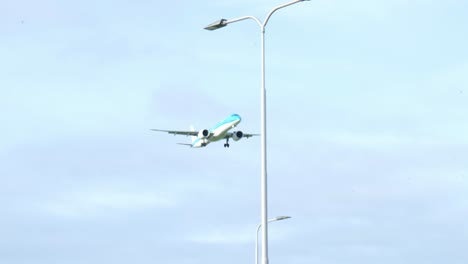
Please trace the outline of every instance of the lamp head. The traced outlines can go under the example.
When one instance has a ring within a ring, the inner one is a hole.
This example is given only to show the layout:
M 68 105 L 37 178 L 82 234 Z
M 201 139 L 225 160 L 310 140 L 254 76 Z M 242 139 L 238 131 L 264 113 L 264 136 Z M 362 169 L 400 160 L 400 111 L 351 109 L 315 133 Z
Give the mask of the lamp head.
M 227 21 L 226 19 L 222 19 L 218 21 L 216 21 L 214 22 L 205 27 L 204 29 L 212 31 L 226 26 L 227 25 L 226 21 Z
M 277 221 L 282 220 L 288 219 L 292 217 L 289 216 L 279 216 L 275 218 Z

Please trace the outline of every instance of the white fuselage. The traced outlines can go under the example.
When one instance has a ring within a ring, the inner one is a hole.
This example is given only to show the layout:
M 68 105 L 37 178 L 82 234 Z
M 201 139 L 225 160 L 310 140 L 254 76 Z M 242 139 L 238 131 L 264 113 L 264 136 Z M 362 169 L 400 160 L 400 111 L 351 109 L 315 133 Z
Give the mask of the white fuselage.
M 199 138 L 197 137 L 193 139 L 192 146 L 193 148 L 197 148 L 204 147 L 210 143 L 224 139 L 229 130 L 237 126 L 241 121 L 241 120 L 240 116 L 236 115 L 232 115 L 215 125 L 213 128 L 209 129 L 209 133 L 208 137 L 204 138 Z

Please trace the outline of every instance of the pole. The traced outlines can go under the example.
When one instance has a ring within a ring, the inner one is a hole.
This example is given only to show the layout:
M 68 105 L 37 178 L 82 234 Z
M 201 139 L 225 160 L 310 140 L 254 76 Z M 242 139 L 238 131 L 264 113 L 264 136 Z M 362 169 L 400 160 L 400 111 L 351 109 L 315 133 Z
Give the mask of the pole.
M 255 264 L 258 264 L 258 233 L 261 226 L 261 224 L 259 224 L 256 231 L 256 240 L 255 255 Z
M 225 26 L 229 24 L 248 19 L 254 19 L 260 27 L 261 31 L 261 215 L 262 237 L 262 264 L 268 264 L 268 223 L 267 219 L 268 215 L 267 208 L 267 168 L 266 129 L 266 99 L 265 76 L 265 28 L 272 14 L 278 10 L 293 4 L 307 0 L 295 0 L 278 6 L 271 10 L 266 17 L 263 23 L 254 16 L 246 16 L 235 19 L 229 20 L 222 19 L 206 27 L 205 29 L 214 30 Z
M 257 227 L 256 231 L 255 254 L 255 264 L 258 264 L 258 233 L 262 224 L 259 224 Z M 266 222 L 271 223 L 269 222 L 279 221 L 291 218 L 290 216 L 279 216 L 272 219 L 270 219 Z
M 260 115 L 261 125 L 260 129 L 261 141 L 261 181 L 261 192 L 262 196 L 261 200 L 262 214 L 262 264 L 268 264 L 268 220 L 267 187 L 267 159 L 266 128 L 266 99 L 265 76 L 265 27 L 263 24 L 261 27 L 261 49 L 262 79 L 262 83 L 260 95 L 261 100 L 260 105 Z

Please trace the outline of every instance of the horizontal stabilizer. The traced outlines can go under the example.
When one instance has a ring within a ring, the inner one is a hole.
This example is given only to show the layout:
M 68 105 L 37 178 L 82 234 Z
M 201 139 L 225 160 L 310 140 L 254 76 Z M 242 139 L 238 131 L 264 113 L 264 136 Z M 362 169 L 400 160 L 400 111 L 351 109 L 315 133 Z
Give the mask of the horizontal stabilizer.
M 192 144 L 184 143 L 178 143 L 176 144 L 183 145 L 184 145 L 192 147 Z

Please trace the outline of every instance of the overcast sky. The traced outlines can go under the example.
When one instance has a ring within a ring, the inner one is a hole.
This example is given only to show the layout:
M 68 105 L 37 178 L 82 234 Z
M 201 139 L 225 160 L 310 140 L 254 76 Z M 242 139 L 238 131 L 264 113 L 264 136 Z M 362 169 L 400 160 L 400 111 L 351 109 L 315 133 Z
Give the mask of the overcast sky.
M 260 221 L 260 138 L 241 139 L 226 150 L 221 141 L 199 150 L 174 144 L 190 139 L 151 132 L 150 128 L 185 130 L 192 124 L 197 129 L 209 128 L 233 112 L 243 116 L 239 129 L 247 133 L 260 133 L 260 31 L 253 21 L 243 21 L 212 32 L 202 28 L 217 19 L 253 15 L 263 20 L 270 9 L 284 2 L 280 0 L 173 1 L 125 0 L 110 1 L 1 0 L 0 13 L 0 263 L 16 264 L 181 263 L 254 263 L 255 230 Z M 274 14 L 266 29 L 266 48 L 268 139 L 269 216 L 288 215 L 293 218 L 270 224 L 270 263 L 307 264 L 385 264 L 444 263 L 459 264 L 468 262 L 468 89 L 468 1 L 313 0 L 291 6 Z

